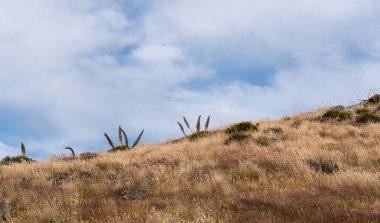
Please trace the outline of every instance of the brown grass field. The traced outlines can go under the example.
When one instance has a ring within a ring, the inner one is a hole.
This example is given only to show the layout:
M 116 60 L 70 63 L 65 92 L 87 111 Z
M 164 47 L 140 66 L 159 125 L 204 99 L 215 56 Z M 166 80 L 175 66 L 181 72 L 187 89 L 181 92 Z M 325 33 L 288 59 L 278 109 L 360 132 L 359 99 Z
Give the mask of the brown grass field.
M 258 131 L 247 132 L 244 140 L 225 143 L 228 137 L 224 130 L 229 126 L 213 130 L 205 137 L 193 140 L 185 139 L 140 145 L 128 151 L 102 152 L 95 157 L 71 159 L 62 157 L 53 157 L 44 161 L 0 166 L 0 214 L 5 222 L 30 223 L 103 222 L 115 223 L 120 222 L 380 222 L 380 124 L 376 122 L 359 123 L 355 119 L 357 109 L 364 104 L 351 108 L 354 116 L 347 120 L 333 120 L 321 121 L 321 117 L 328 109 L 323 107 L 314 112 L 302 113 L 276 120 L 260 120 L 252 123 L 260 123 Z M 368 107 L 375 111 L 377 104 Z

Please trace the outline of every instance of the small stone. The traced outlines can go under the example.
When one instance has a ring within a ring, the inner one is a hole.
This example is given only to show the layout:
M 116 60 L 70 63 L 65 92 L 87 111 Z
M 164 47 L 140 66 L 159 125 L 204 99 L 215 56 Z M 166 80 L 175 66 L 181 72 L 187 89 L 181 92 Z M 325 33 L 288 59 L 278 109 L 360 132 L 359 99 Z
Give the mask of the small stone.
M 131 185 L 133 183 L 133 179 L 127 178 L 126 177 L 123 181 L 123 183 L 127 185 Z
M 146 181 L 149 186 L 153 186 L 156 185 L 156 181 L 154 177 L 152 176 L 148 176 L 144 178 L 146 179 Z
M 133 200 L 145 198 L 148 196 L 149 196 L 149 192 L 147 190 L 141 189 L 130 189 L 123 191 L 121 194 L 122 197 L 129 200 Z
M 53 186 L 55 186 L 63 184 L 63 183 L 71 180 L 72 178 L 73 177 L 68 174 L 63 174 L 61 175 L 60 175 L 56 177 L 54 177 L 51 181 Z
M 0 220 L 6 220 L 6 214 L 11 208 L 11 207 L 8 203 L 4 202 L 0 202 Z

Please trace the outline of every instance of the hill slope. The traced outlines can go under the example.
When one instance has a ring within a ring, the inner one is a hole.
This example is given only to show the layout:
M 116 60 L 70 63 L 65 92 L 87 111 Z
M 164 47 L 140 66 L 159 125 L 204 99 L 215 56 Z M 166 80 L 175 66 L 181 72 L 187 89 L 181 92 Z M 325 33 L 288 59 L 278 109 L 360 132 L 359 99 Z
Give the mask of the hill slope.
M 226 127 L 214 130 L 206 137 L 193 140 L 184 139 L 154 144 L 146 144 L 125 152 L 104 152 L 95 157 L 86 157 L 74 159 L 55 157 L 45 161 L 0 166 L 0 216 L 3 215 L 4 221 L 15 222 L 39 222 L 43 223 L 64 222 L 338 222 L 363 222 L 380 221 L 380 124 L 374 119 L 359 120 L 364 112 L 374 114 L 377 104 L 366 102 L 360 105 L 344 108 L 337 107 L 331 112 L 324 109 L 309 113 L 303 113 L 277 120 L 261 120 L 258 130 L 245 131 L 241 128 L 226 132 Z M 341 115 L 341 111 L 347 111 L 350 115 Z M 364 105 L 369 111 L 363 111 Z

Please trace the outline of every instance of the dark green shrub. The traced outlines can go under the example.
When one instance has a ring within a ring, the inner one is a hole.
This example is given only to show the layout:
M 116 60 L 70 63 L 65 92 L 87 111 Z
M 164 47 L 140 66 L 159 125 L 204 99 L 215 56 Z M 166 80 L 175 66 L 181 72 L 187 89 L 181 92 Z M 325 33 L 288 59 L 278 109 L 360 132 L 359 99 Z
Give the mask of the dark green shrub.
M 242 132 L 235 132 L 231 134 L 230 134 L 228 138 L 226 139 L 224 143 L 227 145 L 232 143 L 235 142 L 244 143 L 242 142 L 247 142 L 252 139 L 252 136 L 246 133 Z
M 27 162 L 34 162 L 34 160 L 30 158 L 25 156 L 26 157 L 22 156 L 18 156 L 14 157 L 6 156 L 5 159 L 4 157 L 0 163 L 2 165 L 8 165 L 14 163 L 20 163 L 24 161 Z
M 255 125 L 254 125 L 250 122 L 241 122 L 236 124 L 235 124 L 225 130 L 225 133 L 228 134 L 232 134 L 240 132 L 246 132 L 250 131 L 253 132 L 258 131 L 259 123 Z
M 370 112 L 372 111 L 367 108 L 361 108 L 357 110 L 356 113 L 359 114 L 368 113 L 372 113 Z
M 380 113 L 380 106 L 378 106 L 375 110 L 376 113 Z
M 330 109 L 321 117 L 321 121 L 336 120 L 341 122 L 342 121 L 350 120 L 352 117 L 352 113 L 348 111 L 341 110 L 335 109 Z
M 368 99 L 368 102 L 372 104 L 376 104 L 380 103 L 380 94 L 377 94 Z
M 340 170 L 337 164 L 330 160 L 326 161 L 327 160 L 321 160 L 317 161 L 311 160 L 306 161 L 306 162 L 310 168 L 318 172 L 321 172 L 327 174 L 332 174 Z
M 357 118 L 356 121 L 360 123 L 368 123 L 372 122 L 379 123 L 380 121 L 380 116 L 372 112 L 363 112 L 365 113 L 360 113 Z
M 356 111 L 356 112 L 358 115 L 356 119 L 357 122 L 362 123 L 376 122 L 380 122 L 380 116 L 371 111 L 370 109 L 366 108 L 361 108 Z

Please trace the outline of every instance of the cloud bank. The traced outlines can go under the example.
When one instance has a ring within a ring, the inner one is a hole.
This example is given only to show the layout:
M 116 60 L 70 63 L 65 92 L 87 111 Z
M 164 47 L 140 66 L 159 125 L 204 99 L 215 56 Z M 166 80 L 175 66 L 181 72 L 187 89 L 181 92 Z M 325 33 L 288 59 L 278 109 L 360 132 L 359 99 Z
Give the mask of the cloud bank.
M 74 146 L 78 151 L 93 150 L 98 151 L 107 147 L 103 132 L 107 132 L 116 139 L 118 125 L 122 125 L 133 139 L 145 127 L 144 141 L 155 141 L 180 135 L 175 122 L 185 115 L 194 121 L 198 114 L 211 115 L 213 127 L 235 121 L 279 117 L 296 111 L 312 109 L 325 103 L 353 103 L 356 99 L 366 97 L 370 89 L 376 89 L 380 84 L 379 72 L 380 34 L 378 22 L 380 3 L 368 0 L 308 1 L 294 0 L 283 2 L 273 0 L 265 1 L 240 0 L 233 2 L 225 0 L 159 1 L 90 1 L 36 0 L 32 5 L 25 1 L 6 1 L 0 2 L 0 86 L 2 92 L 0 106 L 0 157 L 14 153 L 20 142 L 25 142 L 30 155 L 40 158 L 62 153 L 65 146 Z

